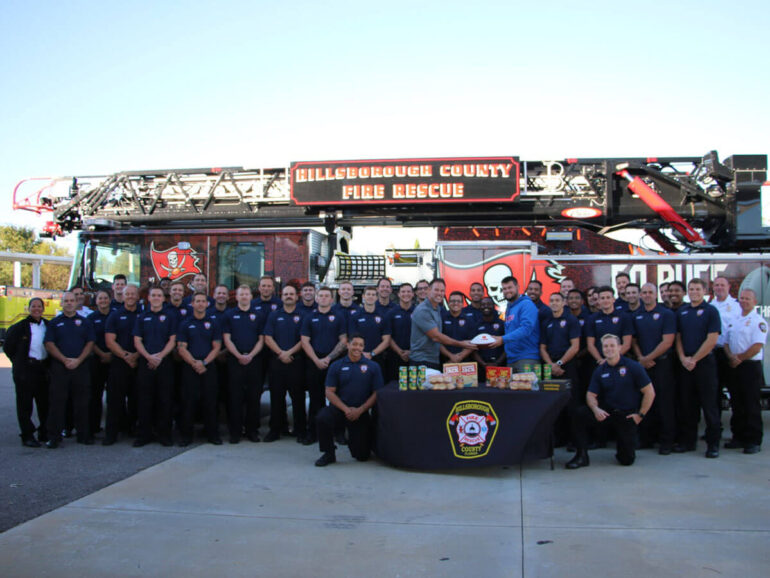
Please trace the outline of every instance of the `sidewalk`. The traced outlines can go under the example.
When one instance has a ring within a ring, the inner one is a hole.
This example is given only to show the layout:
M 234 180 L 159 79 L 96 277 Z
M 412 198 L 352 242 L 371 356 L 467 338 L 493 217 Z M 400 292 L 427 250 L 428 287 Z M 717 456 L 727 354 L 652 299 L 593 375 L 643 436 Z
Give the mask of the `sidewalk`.
M 407 576 L 715 576 L 766 577 L 770 563 L 770 450 L 751 457 L 725 449 L 718 460 L 704 459 L 701 444 L 697 453 L 666 456 L 643 450 L 632 468 L 615 466 L 612 449 L 591 451 L 592 467 L 570 472 L 562 467 L 570 455 L 557 449 L 556 470 L 549 471 L 547 460 L 518 467 L 456 472 L 416 472 L 393 469 L 377 461 L 355 463 L 344 448 L 338 451 L 338 463 L 323 469 L 313 467 L 318 448 L 300 446 L 291 438 L 269 443 L 197 447 L 0 535 L 0 565 L 3 577 L 28 576 Z

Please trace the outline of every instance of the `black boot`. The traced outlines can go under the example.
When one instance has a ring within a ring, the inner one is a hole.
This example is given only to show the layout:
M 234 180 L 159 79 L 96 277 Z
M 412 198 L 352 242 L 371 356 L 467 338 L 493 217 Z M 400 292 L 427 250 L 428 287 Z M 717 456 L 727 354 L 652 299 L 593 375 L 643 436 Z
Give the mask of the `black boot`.
M 587 450 L 578 449 L 574 457 L 564 466 L 568 469 L 576 469 L 589 466 L 590 462 Z

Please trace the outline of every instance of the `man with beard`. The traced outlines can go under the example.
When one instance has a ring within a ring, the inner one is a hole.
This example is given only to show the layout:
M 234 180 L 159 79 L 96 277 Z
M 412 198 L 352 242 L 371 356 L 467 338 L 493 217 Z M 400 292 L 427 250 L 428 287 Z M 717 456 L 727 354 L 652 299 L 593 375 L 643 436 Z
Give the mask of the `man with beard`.
M 481 301 L 484 296 L 484 287 L 482 283 L 475 282 L 470 285 L 469 294 L 470 303 L 462 309 L 462 314 L 470 314 L 476 324 L 479 322 L 482 316 L 481 305 Z
M 684 297 L 686 293 L 686 287 L 681 281 L 673 281 L 669 283 L 668 294 L 668 299 L 669 307 L 672 311 L 677 312 L 681 308 L 684 303 Z
M 504 343 L 507 365 L 516 373 L 524 371 L 525 365 L 533 365 L 540 362 L 538 312 L 537 308 L 527 295 L 520 295 L 518 282 L 515 277 L 507 276 L 501 282 L 503 295 L 507 302 L 504 320 L 505 324 L 505 334 L 501 337 L 497 337 L 492 347 L 497 347 Z

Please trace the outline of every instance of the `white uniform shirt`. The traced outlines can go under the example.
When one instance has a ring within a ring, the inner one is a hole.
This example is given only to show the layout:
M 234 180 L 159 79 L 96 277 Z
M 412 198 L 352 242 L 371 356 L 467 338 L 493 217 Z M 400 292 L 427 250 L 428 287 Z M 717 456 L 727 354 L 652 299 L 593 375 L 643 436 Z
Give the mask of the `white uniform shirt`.
M 84 306 L 77 310 L 77 313 L 83 317 L 87 317 L 93 313 L 93 310 L 85 306 Z
M 716 343 L 716 347 L 722 347 L 727 343 L 727 339 L 726 335 L 728 327 L 732 318 L 741 316 L 741 309 L 738 300 L 728 295 L 725 300 L 720 301 L 715 298 L 710 301 L 710 304 L 714 306 L 719 312 L 721 321 L 721 332 Z
M 48 354 L 44 346 L 43 342 L 46 330 L 46 327 L 42 320 L 38 323 L 33 322 L 30 318 L 30 329 L 31 335 L 29 353 L 29 357 L 39 360 L 43 360 L 47 358 Z
M 752 361 L 759 361 L 763 360 L 763 356 L 764 345 L 767 338 L 767 324 L 762 316 L 755 311 L 751 311 L 748 315 L 739 317 L 733 317 L 727 332 L 727 342 L 731 352 L 735 355 L 741 354 L 745 352 L 753 345 L 757 343 L 762 343 L 763 347 L 756 355 L 751 358 Z

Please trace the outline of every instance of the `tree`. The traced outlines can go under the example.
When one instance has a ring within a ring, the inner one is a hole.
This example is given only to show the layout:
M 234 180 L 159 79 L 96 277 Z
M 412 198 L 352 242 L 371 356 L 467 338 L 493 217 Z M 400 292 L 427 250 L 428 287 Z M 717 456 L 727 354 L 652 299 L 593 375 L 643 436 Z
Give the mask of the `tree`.
M 54 242 L 37 239 L 34 230 L 28 227 L 8 226 L 0 226 L 0 251 L 19 253 L 31 253 L 41 255 L 69 255 L 69 251 L 65 248 L 57 246 Z M 46 264 L 41 267 L 41 286 L 46 289 L 59 290 L 66 289 L 69 278 L 69 266 Z M 13 285 L 13 262 L 1 261 L 0 266 L 0 285 Z M 32 285 L 32 266 L 22 264 L 22 286 L 28 287 Z

